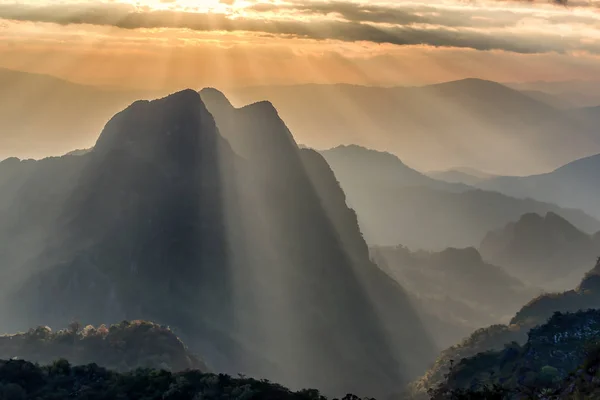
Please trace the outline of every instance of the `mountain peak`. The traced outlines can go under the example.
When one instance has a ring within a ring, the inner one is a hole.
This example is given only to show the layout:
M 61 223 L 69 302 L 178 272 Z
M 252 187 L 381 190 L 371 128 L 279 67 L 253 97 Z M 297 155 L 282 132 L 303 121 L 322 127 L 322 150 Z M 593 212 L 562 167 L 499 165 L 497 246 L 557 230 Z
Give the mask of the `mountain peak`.
M 205 104 L 213 104 L 218 107 L 233 108 L 233 106 L 227 98 L 224 93 L 215 88 L 211 87 L 207 87 L 202 89 L 199 93 L 201 98 Z
M 146 100 L 136 101 L 124 110 L 116 115 L 107 123 L 98 140 L 94 149 L 96 153 L 105 152 L 118 149 L 140 156 L 149 157 L 153 154 L 170 151 L 183 154 L 196 147 L 202 142 L 209 140 L 215 141 L 216 131 L 213 118 L 208 112 L 199 94 L 193 90 L 187 89 L 160 99 L 150 101 Z

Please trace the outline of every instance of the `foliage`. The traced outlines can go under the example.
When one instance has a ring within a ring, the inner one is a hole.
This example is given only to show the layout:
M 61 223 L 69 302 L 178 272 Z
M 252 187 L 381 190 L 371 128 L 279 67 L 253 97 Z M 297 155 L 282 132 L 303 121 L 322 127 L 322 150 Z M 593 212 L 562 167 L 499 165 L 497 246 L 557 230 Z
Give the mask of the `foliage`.
M 557 313 L 545 324 L 530 331 L 527 343 L 523 347 L 516 344 L 508 346 L 502 351 L 489 351 L 463 360 L 451 367 L 444 382 L 428 392 L 434 400 L 449 399 L 504 398 L 517 399 L 525 398 L 540 399 L 577 399 L 598 398 L 600 394 L 600 311 L 590 310 L 569 314 Z
M 162 370 L 141 368 L 125 373 L 111 371 L 94 364 L 79 366 L 73 366 L 64 359 L 60 359 L 51 364 L 43 366 L 20 360 L 0 361 L 0 399 L 21 400 L 31 399 L 42 400 L 78 399 L 95 400 L 134 399 L 155 400 L 213 400 L 221 399 L 244 400 L 256 399 L 267 400 L 327 400 L 317 390 L 309 389 L 295 392 L 266 380 L 259 380 L 243 377 L 235 378 L 222 374 L 217 375 L 194 370 L 177 373 Z M 356 396 L 349 394 L 342 400 L 361 400 Z
M 96 328 L 90 325 L 83 327 L 75 321 L 66 329 L 54 332 L 49 327 L 39 327 L 20 334 L 0 336 L 0 359 L 19 358 L 41 363 L 49 363 L 59 358 L 64 358 L 75 364 L 85 364 L 94 362 L 102 366 L 120 371 L 127 371 L 141 367 L 180 371 L 188 369 L 198 369 L 206 371 L 207 367 L 196 357 L 189 352 L 181 340 L 167 327 L 144 321 L 124 321 L 109 327 L 102 325 Z

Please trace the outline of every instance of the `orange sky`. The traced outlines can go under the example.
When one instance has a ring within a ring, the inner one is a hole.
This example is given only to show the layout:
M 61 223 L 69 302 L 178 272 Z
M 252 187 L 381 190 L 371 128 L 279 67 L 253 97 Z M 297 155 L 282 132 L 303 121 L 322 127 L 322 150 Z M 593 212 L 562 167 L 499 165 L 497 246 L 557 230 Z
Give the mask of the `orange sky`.
M 26 1 L 0 0 L 0 67 L 50 74 L 78 82 L 97 85 L 159 89 L 187 87 L 340 82 L 377 85 L 417 84 L 475 77 L 507 82 L 542 80 L 597 79 L 600 66 L 600 1 L 573 1 L 568 7 L 551 5 L 547 2 L 435 0 L 380 2 L 324 1 L 158 0 L 133 1 Z

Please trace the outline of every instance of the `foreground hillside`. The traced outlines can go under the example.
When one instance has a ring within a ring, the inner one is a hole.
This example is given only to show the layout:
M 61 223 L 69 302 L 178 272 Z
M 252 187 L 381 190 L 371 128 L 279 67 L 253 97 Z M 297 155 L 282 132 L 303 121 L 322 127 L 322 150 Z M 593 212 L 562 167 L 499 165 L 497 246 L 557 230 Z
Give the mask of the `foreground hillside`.
M 74 364 L 85 364 L 94 363 L 107 368 L 123 372 L 140 368 L 158 368 L 173 371 L 181 371 L 189 369 L 198 369 L 205 372 L 209 369 L 197 357 L 190 353 L 185 345 L 169 328 L 145 321 L 124 322 L 109 326 L 102 325 L 96 328 L 92 326 L 81 327 L 77 323 L 73 323 L 66 329 L 54 332 L 49 327 L 39 327 L 24 333 L 0 336 L 0 359 L 9 359 L 16 358 L 44 364 L 63 358 Z
M 48 400 L 81 399 L 107 400 L 122 399 L 173 400 L 205 399 L 209 400 L 226 399 L 306 400 L 326 400 L 315 390 L 303 390 L 296 392 L 265 380 L 257 380 L 243 377 L 235 378 L 225 375 L 206 374 L 198 370 L 173 373 L 164 370 L 148 369 L 138 369 L 132 372 L 120 373 L 105 369 L 95 364 L 72 366 L 65 360 L 59 360 L 46 366 L 42 366 L 19 360 L 0 361 L 0 398 L 14 400 Z M 357 396 L 348 395 L 343 399 L 352 400 L 359 400 Z
M 509 343 L 500 351 L 487 351 L 457 362 L 452 368 L 445 382 L 434 391 L 433 399 L 458 398 L 472 398 L 478 393 L 484 398 L 523 398 L 565 399 L 569 398 L 586 399 L 596 399 L 600 393 L 598 375 L 600 364 L 600 310 L 590 310 L 571 314 L 556 313 L 548 322 L 530 331 L 527 342 L 522 346 L 516 343 Z
M 423 396 L 427 391 L 436 387 L 444 381 L 453 364 L 465 358 L 470 358 L 482 353 L 493 351 L 501 351 L 508 345 L 515 342 L 521 345 L 526 342 L 528 332 L 534 327 L 545 324 L 556 312 L 569 313 L 577 312 L 581 310 L 596 309 L 600 308 L 600 263 L 582 279 L 579 286 L 573 290 L 560 293 L 543 294 L 532 300 L 521 308 L 507 325 L 495 325 L 475 331 L 472 335 L 458 344 L 443 351 L 430 369 L 419 379 L 413 383 L 412 388 L 414 392 Z

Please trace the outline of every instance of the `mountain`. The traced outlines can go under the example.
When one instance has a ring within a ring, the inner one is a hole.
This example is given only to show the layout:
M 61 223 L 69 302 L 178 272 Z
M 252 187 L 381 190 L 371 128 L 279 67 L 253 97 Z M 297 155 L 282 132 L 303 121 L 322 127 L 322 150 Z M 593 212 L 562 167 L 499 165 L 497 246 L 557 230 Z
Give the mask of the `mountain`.
M 505 85 L 512 88 L 523 92 L 530 95 L 533 92 L 543 95 L 547 98 L 549 96 L 570 105 L 571 108 L 596 106 L 600 104 L 600 81 L 571 80 L 567 81 L 556 81 L 552 82 L 548 81 L 524 82 L 518 83 L 505 83 Z
M 427 175 L 435 179 L 451 183 L 461 183 L 466 185 L 473 186 L 493 177 L 494 175 L 470 168 L 456 168 L 451 170 L 429 172 Z
M 216 398 L 225 399 L 252 398 L 286 400 L 328 400 L 317 389 L 291 390 L 279 384 L 264 380 L 259 380 L 243 376 L 234 377 L 224 374 L 205 373 L 198 370 L 190 370 L 174 373 L 164 370 L 143 368 L 130 372 L 121 372 L 100 367 L 96 364 L 82 365 L 71 365 L 67 360 L 59 359 L 47 365 L 41 365 L 21 360 L 0 360 L 0 392 L 3 398 L 11 399 L 61 400 L 70 398 L 115 399 L 119 398 L 155 400 L 194 399 Z M 342 400 L 357 400 L 357 396 L 347 393 Z
M 108 119 L 133 101 L 148 94 L 137 91 L 109 90 L 97 87 L 77 84 L 50 76 L 10 70 L 0 68 L 0 85 L 3 89 L 0 94 L 0 159 L 16 155 L 37 158 L 65 153 L 73 148 L 90 147 Z
M 459 192 L 470 188 L 466 185 L 447 182 L 432 178 L 406 165 L 396 156 L 387 152 L 382 152 L 355 145 L 343 145 L 320 152 L 334 170 L 341 181 L 346 182 L 352 180 L 351 184 L 356 185 L 366 181 L 382 186 L 405 187 L 426 187 Z
M 527 334 L 533 328 L 543 325 L 557 313 L 576 313 L 582 310 L 596 309 L 600 308 L 600 262 L 595 267 L 585 275 L 581 282 L 575 289 L 562 292 L 543 294 L 531 300 L 520 309 L 507 325 L 495 325 L 475 331 L 471 336 L 460 343 L 443 351 L 430 369 L 420 378 L 411 384 L 411 389 L 414 395 L 421 397 L 430 389 L 434 389 L 445 381 L 445 377 L 460 360 L 477 356 L 481 353 L 493 351 L 502 351 L 505 347 L 512 348 L 513 341 L 522 346 L 527 340 Z M 475 373 L 482 372 L 481 368 L 468 370 Z M 580 320 L 573 328 L 582 325 Z M 595 323 L 595 319 L 587 322 Z M 570 327 L 567 322 L 564 327 Z
M 440 345 L 445 348 L 457 342 L 476 329 L 496 323 L 509 321 L 512 315 L 526 302 L 539 292 L 535 289 L 527 286 L 517 279 L 507 274 L 503 268 L 485 262 L 475 248 L 458 249 L 450 248 L 440 252 L 413 252 L 402 246 L 395 247 L 376 247 L 371 249 L 373 260 L 398 281 L 408 288 L 409 292 L 426 305 L 426 309 L 448 323 L 459 322 L 462 328 L 456 337 L 444 331 L 439 339 Z
M 578 158 L 600 152 L 600 143 L 597 139 L 597 119 L 573 115 L 570 110 L 558 109 L 499 83 L 475 79 L 457 81 L 420 87 L 370 87 L 346 85 L 310 85 L 233 88 L 227 91 L 234 104 L 241 106 L 267 99 L 273 103 L 299 142 L 318 149 L 353 143 L 376 149 L 386 149 L 420 170 L 444 170 L 456 165 L 469 165 L 485 171 L 508 175 L 547 171 Z M 114 90 L 76 84 L 48 76 L 0 69 L 0 83 L 4 89 L 0 95 L 0 159 L 16 155 L 24 158 L 63 154 L 74 148 L 86 148 L 92 146 L 105 121 L 136 99 L 154 97 L 160 94 L 136 91 Z M 49 96 L 53 98 L 52 102 L 43 101 Z M 582 105 L 598 106 L 599 102 Z M 508 163 L 506 153 L 511 155 Z
M 555 168 L 563 163 L 600 151 L 594 123 L 586 120 L 573 118 L 567 110 L 560 110 L 520 92 L 495 82 L 475 79 L 457 81 L 420 87 L 396 87 L 390 88 L 343 85 L 310 85 L 257 87 L 233 89 L 228 92 L 234 102 L 242 104 L 268 98 L 276 107 L 301 142 L 316 148 L 330 148 L 340 144 L 354 143 L 366 147 L 386 150 L 396 154 L 408 164 L 420 170 L 443 170 L 455 165 L 469 165 L 484 170 L 505 174 L 517 174 L 527 171 L 537 172 Z M 506 154 L 511 154 L 508 164 Z
M 71 323 L 69 328 L 54 332 L 48 327 L 39 327 L 24 333 L 0 336 L 0 359 L 21 359 L 43 364 L 49 364 L 61 358 L 75 364 L 93 364 L 123 372 L 130 371 L 140 368 L 154 368 L 172 371 L 182 371 L 192 369 L 208 372 L 208 368 L 201 360 L 191 353 L 177 336 L 167 327 L 144 321 L 124 321 L 110 326 L 101 325 L 97 327 L 90 326 L 82 327 L 77 323 Z
M 523 177 L 498 177 L 480 183 L 478 187 L 487 190 L 495 190 L 511 196 L 524 198 L 526 197 L 554 203 L 564 207 L 578 208 L 597 218 L 600 216 L 600 208 L 594 200 L 600 195 L 599 180 L 597 172 L 600 167 L 600 155 L 596 155 L 574 161 L 559 168 L 549 173 Z
M 526 199 L 518 199 L 494 192 L 471 189 L 465 185 L 438 181 L 412 170 L 391 154 L 376 152 L 356 146 L 346 146 L 322 153 L 331 166 L 347 197 L 349 205 L 357 212 L 362 231 L 369 245 L 392 246 L 401 244 L 414 249 L 441 250 L 449 247 L 464 248 L 479 243 L 488 232 L 512 221 L 529 212 L 546 213 L 550 211 L 562 216 L 581 229 L 590 233 L 600 230 L 600 222 L 578 210 L 562 209 L 552 204 Z
M 235 109 L 220 92 L 186 90 L 155 101 L 137 101 L 113 117 L 106 125 L 93 149 L 88 153 L 38 161 L 7 160 L 0 167 L 0 231 L 4 240 L 0 249 L 2 293 L 1 328 L 9 331 L 33 325 L 63 326 L 74 318 L 95 324 L 110 321 L 145 319 L 168 325 L 215 370 L 272 379 L 296 387 L 317 387 L 328 393 L 355 392 L 384 397 L 424 369 L 436 350 L 403 288 L 371 262 L 354 213 L 346 205 L 345 196 L 327 163 L 315 151 L 301 150 L 271 103 L 262 102 Z
M 541 102 L 546 104 L 554 108 L 560 109 L 564 109 L 575 108 L 579 106 L 579 102 L 573 99 L 568 96 L 564 96 L 564 97 L 559 94 L 552 94 L 548 93 L 538 90 L 521 90 L 521 92 L 534 99 Z
M 596 338 L 600 332 L 600 310 L 588 310 L 575 313 L 556 313 L 544 324 L 530 330 L 526 344 L 522 346 L 516 343 L 508 344 L 502 351 L 488 351 L 462 360 L 453 367 L 446 380 L 438 389 L 432 399 L 440 399 L 449 398 L 448 393 L 461 390 L 467 390 L 475 392 L 483 390 L 505 391 L 505 398 L 517 398 L 525 395 L 529 398 L 542 398 L 542 393 L 554 393 L 553 398 L 572 398 L 574 391 L 580 398 L 596 398 L 598 393 L 597 384 L 594 379 L 597 373 L 599 348 Z M 577 391 L 573 389 L 593 389 L 594 396 L 584 396 L 591 393 L 586 390 Z M 490 394 L 486 398 L 500 398 Z
M 488 233 L 481 243 L 480 250 L 485 259 L 502 266 L 514 275 L 530 283 L 552 290 L 574 287 L 579 281 L 581 276 L 589 269 L 589 264 L 600 253 L 600 241 L 578 229 L 562 217 L 552 212 L 548 212 L 544 217 L 534 213 L 525 214 L 516 222 L 512 222 L 500 229 Z

